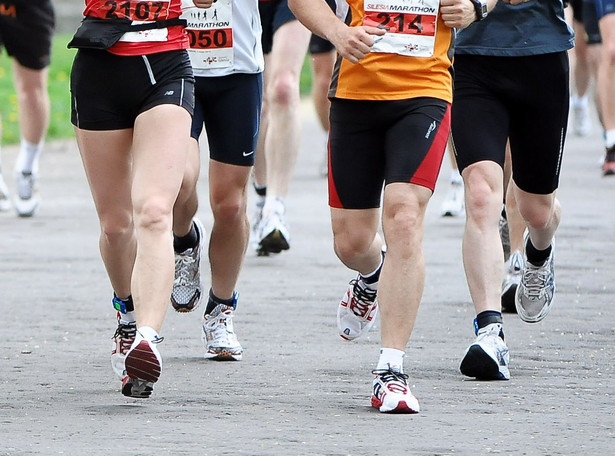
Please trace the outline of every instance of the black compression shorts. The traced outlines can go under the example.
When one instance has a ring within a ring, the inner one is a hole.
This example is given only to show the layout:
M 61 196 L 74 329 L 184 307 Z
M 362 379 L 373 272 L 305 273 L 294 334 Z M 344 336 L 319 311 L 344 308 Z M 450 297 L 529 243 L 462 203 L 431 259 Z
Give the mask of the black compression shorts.
M 288 6 L 287 0 L 259 0 L 259 10 L 262 27 L 262 34 L 261 41 L 264 54 L 268 54 L 271 52 L 273 44 L 273 37 L 278 28 L 290 21 L 296 20 L 296 18 Z
M 253 166 L 259 126 L 263 86 L 262 73 L 252 74 L 243 74 L 239 73 L 221 77 L 197 77 L 195 85 L 195 107 L 191 132 L 193 138 L 198 139 L 205 124 L 210 154 L 210 158 L 222 163 L 243 166 Z
M 549 54 L 518 57 L 501 57 L 466 55 L 455 55 L 454 101 L 452 105 L 452 137 L 457 161 L 460 171 L 479 161 L 490 160 L 504 166 L 506 141 L 510 138 L 513 178 L 518 187 L 527 192 L 538 194 L 551 194 L 558 186 L 562 155 L 567 126 L 569 103 L 569 68 L 567 51 Z
M 72 106 L 71 122 L 80 129 L 89 130 L 112 130 L 133 128 L 136 116 L 158 105 L 171 104 L 182 106 L 192 115 L 194 108 L 194 80 L 191 66 L 187 51 L 183 50 L 158 53 L 145 56 L 118 56 L 103 50 L 79 50 L 74 60 L 70 82 Z
M 51 0 L 21 0 L 14 1 L 0 0 L 0 45 L 4 46 L 8 54 L 13 57 L 24 67 L 35 70 L 41 70 L 50 65 L 51 46 L 55 25 L 55 16 Z
M 331 102 L 330 116 L 331 124 L 329 140 L 329 205 L 336 208 L 355 209 L 375 208 L 380 206 L 383 184 L 403 182 L 416 184 L 434 190 L 445 150 L 450 128 L 450 105 L 445 101 L 433 98 L 423 97 L 405 100 L 381 101 L 352 100 L 333 98 Z

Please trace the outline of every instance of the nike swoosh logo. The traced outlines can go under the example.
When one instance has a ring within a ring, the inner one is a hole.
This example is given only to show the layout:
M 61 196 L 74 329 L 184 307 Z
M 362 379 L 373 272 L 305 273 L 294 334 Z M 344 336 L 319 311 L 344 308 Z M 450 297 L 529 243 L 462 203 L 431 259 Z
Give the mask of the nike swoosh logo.
M 251 152 L 243 152 L 243 156 L 246 157 L 251 155 L 254 154 L 254 151 L 249 151 Z

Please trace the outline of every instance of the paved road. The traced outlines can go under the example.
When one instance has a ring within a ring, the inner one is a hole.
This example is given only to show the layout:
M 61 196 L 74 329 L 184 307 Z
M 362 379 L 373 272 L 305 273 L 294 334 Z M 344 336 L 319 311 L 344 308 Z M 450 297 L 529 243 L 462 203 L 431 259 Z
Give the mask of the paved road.
M 399 455 L 483 455 L 487 454 L 542 455 L 612 455 L 615 439 L 613 349 L 615 337 L 615 214 L 614 210 L 615 178 L 601 178 L 598 163 L 602 145 L 598 131 L 591 139 L 568 138 L 560 195 L 564 210 L 556 251 L 557 300 L 547 320 L 528 326 L 513 315 L 505 316 L 506 334 L 511 353 L 511 381 L 483 382 L 466 379 L 457 371 L 461 355 L 472 339 L 473 312 L 461 265 L 460 240 L 464 220 L 439 217 L 438 209 L 448 188 L 449 165 L 446 161 L 427 216 L 425 242 L 427 281 L 417 325 L 408 348 L 406 368 L 423 411 L 415 416 L 382 416 L 369 406 L 371 375 L 379 347 L 378 327 L 365 339 L 349 343 L 336 336 L 335 309 L 351 275 L 332 254 L 325 181 L 316 173 L 324 145 L 311 108 L 307 103 L 301 155 L 289 199 L 288 217 L 293 237 L 291 251 L 269 258 L 247 257 L 239 288 L 241 295 L 235 326 L 246 353 L 241 363 L 205 362 L 199 334 L 200 311 L 185 316 L 169 312 L 163 331 L 164 372 L 150 400 L 124 399 L 109 365 L 111 338 L 115 328 L 110 289 L 97 249 L 97 221 L 74 141 L 49 143 L 41 162 L 43 204 L 37 217 L 19 220 L 11 213 L 0 214 L 0 294 L 2 309 L 0 364 L 0 455 Z M 200 183 L 203 203 L 198 215 L 211 227 L 205 180 Z M 16 154 L 15 147 L 4 147 L 3 168 L 11 170 Z

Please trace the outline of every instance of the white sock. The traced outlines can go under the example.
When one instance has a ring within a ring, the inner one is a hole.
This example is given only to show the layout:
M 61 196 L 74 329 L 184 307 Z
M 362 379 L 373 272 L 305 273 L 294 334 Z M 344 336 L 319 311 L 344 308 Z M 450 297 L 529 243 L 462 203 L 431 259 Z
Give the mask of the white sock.
M 136 321 L 135 312 L 133 311 L 128 311 L 125 313 L 120 313 L 120 323 L 123 324 L 134 324 Z
M 605 144 L 608 149 L 614 145 L 615 145 L 615 129 L 605 130 Z
M 574 96 L 573 99 L 573 107 L 587 107 L 589 103 L 589 99 L 588 95 L 583 95 L 585 96 Z
M 378 370 L 382 369 L 385 370 L 390 369 L 398 372 L 403 373 L 403 361 L 405 356 L 405 352 L 397 349 L 391 348 L 381 348 L 379 360 L 377 366 Z
M 17 172 L 37 174 L 38 170 L 38 165 L 40 154 L 43 148 L 44 142 L 42 141 L 37 144 L 31 143 L 22 138 L 21 143 L 20 151 L 16 161 L 15 168 Z

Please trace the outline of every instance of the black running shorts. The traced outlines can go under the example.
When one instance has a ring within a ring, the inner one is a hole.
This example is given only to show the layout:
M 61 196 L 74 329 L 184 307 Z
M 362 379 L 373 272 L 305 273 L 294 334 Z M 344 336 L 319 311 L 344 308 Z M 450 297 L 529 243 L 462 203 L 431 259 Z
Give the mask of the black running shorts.
M 71 120 L 76 127 L 86 130 L 112 130 L 133 128 L 136 116 L 158 105 L 171 104 L 182 106 L 192 115 L 194 108 L 194 81 L 191 64 L 187 52 L 183 50 L 165 52 L 141 56 L 118 56 L 103 50 L 78 50 L 73 65 L 70 84 L 72 105 Z
M 195 85 L 195 107 L 191 132 L 192 137 L 198 139 L 205 124 L 210 154 L 210 158 L 222 163 L 243 166 L 253 166 L 258 133 L 262 100 L 263 83 L 262 73 L 252 74 L 243 74 L 239 73 L 220 77 L 197 77 Z
M 380 206 L 383 184 L 403 182 L 416 184 L 434 190 L 445 150 L 450 129 L 450 105 L 445 101 L 433 98 L 422 97 L 412 99 L 387 101 L 332 99 L 330 113 L 331 124 L 329 142 L 329 205 L 336 208 L 355 209 L 375 208 Z
M 278 28 L 290 21 L 296 20 L 296 18 L 288 6 L 287 0 L 259 0 L 259 10 L 262 27 L 262 34 L 261 41 L 264 54 L 268 54 L 271 52 L 273 44 L 273 37 Z
M 51 47 L 55 24 L 55 18 L 53 6 L 51 0 L 24 0 L 18 1 L 0 0 L 0 45 L 4 46 L 8 54 L 14 58 L 24 67 L 35 70 L 45 69 L 50 63 Z
M 558 186 L 564 141 L 566 134 L 569 105 L 569 68 L 567 51 L 550 54 L 518 57 L 501 57 L 466 55 L 455 55 L 454 100 L 452 106 L 452 137 L 457 161 L 460 171 L 479 161 L 490 160 L 504 166 L 506 140 L 510 140 L 512 159 L 513 178 L 518 187 L 527 192 L 538 194 L 551 194 Z

